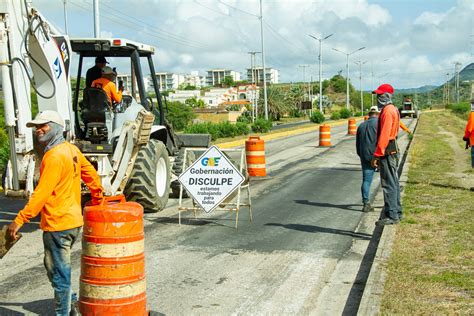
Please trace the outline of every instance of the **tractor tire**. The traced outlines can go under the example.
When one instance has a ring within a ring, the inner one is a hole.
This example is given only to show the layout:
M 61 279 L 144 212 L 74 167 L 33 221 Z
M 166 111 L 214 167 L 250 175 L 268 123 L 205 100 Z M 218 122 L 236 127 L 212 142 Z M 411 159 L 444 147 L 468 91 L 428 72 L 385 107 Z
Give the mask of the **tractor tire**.
M 185 148 L 181 148 L 178 153 L 172 167 L 172 171 L 178 178 L 182 174 L 183 170 L 183 166 L 184 152 Z M 171 183 L 171 189 L 170 198 L 179 198 L 180 184 L 178 180 L 176 180 Z M 196 159 L 194 151 L 188 151 L 186 156 L 186 160 L 185 168 L 189 167 Z M 188 192 L 183 189 L 183 193 L 182 198 L 188 198 L 189 196 Z
M 128 201 L 135 201 L 143 206 L 145 213 L 155 213 L 164 209 L 168 201 L 170 186 L 171 173 L 168 153 L 165 145 L 161 142 L 157 140 L 152 139 L 139 150 L 130 178 L 125 188 L 124 193 Z

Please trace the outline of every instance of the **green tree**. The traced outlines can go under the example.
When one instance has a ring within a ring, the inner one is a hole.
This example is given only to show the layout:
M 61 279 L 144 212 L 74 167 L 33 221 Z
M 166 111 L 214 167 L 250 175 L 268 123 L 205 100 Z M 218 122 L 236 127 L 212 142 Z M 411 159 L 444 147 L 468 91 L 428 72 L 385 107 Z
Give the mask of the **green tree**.
M 222 82 L 222 85 L 227 87 L 231 87 L 234 86 L 234 81 L 232 77 L 233 76 L 225 76 Z
M 193 97 L 186 100 L 185 103 L 187 105 L 193 108 L 205 108 L 205 102 L 201 99 L 197 99 L 194 95 Z
M 191 122 L 196 116 L 191 107 L 178 101 L 168 101 L 167 104 L 167 108 L 168 110 L 166 114 L 167 119 L 175 129 L 179 131 L 185 129 Z

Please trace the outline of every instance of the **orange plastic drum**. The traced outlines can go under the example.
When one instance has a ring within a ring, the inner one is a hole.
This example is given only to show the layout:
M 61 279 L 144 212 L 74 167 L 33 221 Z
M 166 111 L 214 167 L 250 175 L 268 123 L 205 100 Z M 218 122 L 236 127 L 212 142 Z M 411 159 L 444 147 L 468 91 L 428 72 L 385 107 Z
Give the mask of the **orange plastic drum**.
M 348 122 L 348 135 L 356 135 L 357 132 L 356 121 L 355 119 L 349 119 Z
M 326 124 L 322 125 L 320 125 L 319 130 L 319 146 L 322 147 L 327 147 L 331 146 L 331 139 L 330 130 L 330 126 Z
M 126 202 L 124 195 L 104 199 L 102 205 L 86 206 L 84 213 L 84 225 L 81 266 L 79 308 L 82 315 L 147 315 L 146 304 L 146 293 L 145 270 L 143 208 L 140 204 L 133 202 Z
M 246 152 L 247 167 L 249 176 L 266 176 L 266 168 L 265 155 L 264 140 L 262 140 L 257 136 L 252 136 L 245 142 Z

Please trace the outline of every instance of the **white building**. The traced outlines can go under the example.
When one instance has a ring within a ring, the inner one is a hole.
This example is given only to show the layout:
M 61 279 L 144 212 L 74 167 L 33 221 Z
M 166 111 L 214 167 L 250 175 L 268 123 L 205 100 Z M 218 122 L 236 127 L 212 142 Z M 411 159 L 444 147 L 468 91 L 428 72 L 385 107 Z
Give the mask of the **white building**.
M 198 99 L 200 98 L 200 90 L 175 90 L 175 92 L 173 93 L 169 93 L 168 98 L 168 100 L 173 101 L 178 101 L 184 103 L 188 99 L 195 97 Z
M 166 72 L 158 72 L 160 73 L 156 73 L 157 80 L 160 91 L 173 90 L 178 89 L 179 85 L 183 83 L 184 83 L 185 79 L 184 75 Z
M 266 76 L 266 82 L 274 84 L 279 83 L 279 71 L 275 69 L 267 67 L 265 72 Z M 257 84 L 259 84 L 263 82 L 263 67 L 255 67 L 254 70 L 255 71 L 254 76 L 255 81 L 256 79 Z M 249 82 L 252 82 L 252 69 L 248 67 L 247 72 L 247 77 Z
M 184 83 L 188 85 L 194 86 L 198 88 L 200 88 L 204 86 L 206 86 L 206 79 L 204 76 L 200 76 L 198 72 L 199 71 L 191 71 L 191 73 L 187 74 L 184 75 Z
M 127 91 L 131 92 L 132 90 L 132 78 L 130 74 L 118 74 L 116 80 L 116 85 L 118 89 L 119 83 L 121 81 L 123 82 L 124 90 Z M 145 90 L 147 92 L 153 92 L 153 84 L 151 78 L 148 76 L 143 77 Z
M 225 77 L 230 76 L 235 81 L 240 81 L 240 73 L 232 70 L 222 69 L 213 69 L 207 71 L 206 82 L 208 86 L 214 86 L 222 83 Z

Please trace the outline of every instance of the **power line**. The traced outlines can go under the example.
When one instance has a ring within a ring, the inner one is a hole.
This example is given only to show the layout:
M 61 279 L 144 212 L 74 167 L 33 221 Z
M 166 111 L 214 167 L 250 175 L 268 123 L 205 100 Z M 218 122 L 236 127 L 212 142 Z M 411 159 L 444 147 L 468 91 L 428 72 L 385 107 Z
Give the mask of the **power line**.
M 241 12 L 248 15 L 252 16 L 256 18 L 259 18 L 259 16 L 248 12 L 233 6 L 226 3 L 221 0 L 218 0 L 218 2 L 237 11 Z

